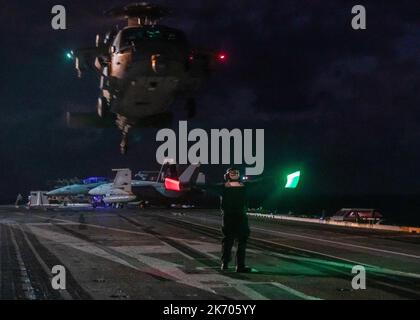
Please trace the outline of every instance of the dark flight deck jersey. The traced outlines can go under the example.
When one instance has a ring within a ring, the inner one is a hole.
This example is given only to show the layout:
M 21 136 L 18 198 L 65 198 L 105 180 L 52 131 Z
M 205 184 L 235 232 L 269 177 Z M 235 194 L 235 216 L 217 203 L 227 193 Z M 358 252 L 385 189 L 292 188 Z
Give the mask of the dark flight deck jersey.
M 236 238 L 247 238 L 250 232 L 248 222 L 248 218 L 246 214 L 247 204 L 247 189 L 246 185 L 240 182 L 226 182 L 221 193 L 221 207 L 223 218 L 223 233 Z

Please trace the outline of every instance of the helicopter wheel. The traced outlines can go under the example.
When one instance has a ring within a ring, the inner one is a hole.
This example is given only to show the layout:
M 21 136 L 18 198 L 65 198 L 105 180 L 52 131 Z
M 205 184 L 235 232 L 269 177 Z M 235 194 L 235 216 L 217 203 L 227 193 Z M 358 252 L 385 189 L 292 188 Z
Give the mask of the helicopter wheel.
M 187 113 L 187 117 L 189 118 L 193 118 L 196 114 L 196 102 L 194 98 L 188 98 L 186 102 L 186 106 L 185 106 Z
M 100 97 L 98 98 L 97 107 L 97 113 L 100 118 L 105 118 L 107 114 L 108 110 L 108 103 L 105 97 Z

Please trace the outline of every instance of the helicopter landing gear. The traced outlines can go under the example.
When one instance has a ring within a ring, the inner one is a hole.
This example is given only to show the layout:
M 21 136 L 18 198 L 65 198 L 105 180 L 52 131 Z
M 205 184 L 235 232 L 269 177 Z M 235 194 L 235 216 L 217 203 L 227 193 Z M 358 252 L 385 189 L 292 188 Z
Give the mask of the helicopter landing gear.
M 120 145 L 120 151 L 122 155 L 123 155 L 127 154 L 128 148 L 128 134 L 123 132 L 122 137 L 122 139 Z
M 107 99 L 104 97 L 100 97 L 98 98 L 97 107 L 97 113 L 100 118 L 105 118 L 107 115 L 109 110 L 108 103 Z
M 116 124 L 120 130 L 122 135 L 122 139 L 120 145 L 120 150 L 122 155 L 124 155 L 127 153 L 128 145 L 128 138 L 129 132 L 132 126 L 132 125 L 127 122 L 127 118 L 119 115 L 117 117 Z
M 187 117 L 189 118 L 193 118 L 196 114 L 196 102 L 194 98 L 188 98 L 186 102 L 185 108 L 187 112 Z

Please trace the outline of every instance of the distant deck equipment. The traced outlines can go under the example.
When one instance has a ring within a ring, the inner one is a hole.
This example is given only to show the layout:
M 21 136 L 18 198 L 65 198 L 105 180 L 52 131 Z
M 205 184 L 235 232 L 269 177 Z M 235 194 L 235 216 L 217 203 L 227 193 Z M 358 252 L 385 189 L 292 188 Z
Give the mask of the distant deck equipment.
M 378 223 L 383 219 L 383 215 L 376 209 L 372 209 L 350 208 L 343 208 L 336 213 L 330 220 L 337 221 L 341 221 L 361 223 Z

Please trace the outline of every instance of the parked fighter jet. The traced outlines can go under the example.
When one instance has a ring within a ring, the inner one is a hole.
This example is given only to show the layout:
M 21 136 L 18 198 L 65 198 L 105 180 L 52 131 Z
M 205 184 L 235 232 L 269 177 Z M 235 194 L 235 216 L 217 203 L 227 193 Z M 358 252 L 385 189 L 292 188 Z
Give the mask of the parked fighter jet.
M 98 202 L 102 202 L 106 204 L 117 204 L 130 202 L 136 199 L 136 196 L 132 192 L 132 174 L 130 169 L 113 169 L 112 171 L 117 172 L 113 183 L 110 183 L 99 186 L 89 191 L 89 195 L 94 198 L 92 198 L 93 206 L 97 206 Z
M 179 175 L 176 164 L 165 163 L 159 172 L 156 180 L 131 180 L 131 169 L 114 169 L 117 173 L 114 182 L 102 185 L 89 191 L 94 206 L 102 204 L 119 204 L 131 202 L 135 200 L 145 202 L 155 202 L 159 204 L 172 204 L 174 201 L 179 200 L 192 193 L 197 192 L 192 186 L 192 182 L 204 183 L 205 179 L 204 175 L 198 172 L 199 165 L 191 165 Z
M 58 188 L 50 191 L 46 193 L 46 197 L 56 199 L 60 202 L 70 202 L 76 199 L 79 200 L 84 200 L 88 199 L 88 192 L 92 189 L 99 186 L 107 183 L 108 181 L 105 177 L 91 177 L 86 179 L 85 179 L 80 183 L 70 185 Z
M 83 71 L 90 69 L 96 72 L 100 78 L 100 94 L 97 105 L 97 113 L 67 113 L 67 121 L 70 126 L 87 126 L 104 127 L 116 125 L 122 133 L 120 148 L 123 155 L 127 150 L 129 129 L 133 127 L 156 126 L 161 126 L 171 120 L 170 107 L 177 98 L 185 99 L 188 116 L 192 117 L 195 113 L 195 94 L 200 85 L 208 76 L 217 64 L 225 62 L 227 58 L 226 53 L 194 48 L 189 44 L 183 31 L 159 24 L 159 20 L 168 15 L 168 10 L 160 6 L 143 3 L 138 3 L 115 8 L 104 13 L 109 16 L 127 19 L 128 25 L 122 29 L 116 29 L 107 33 L 101 42 L 97 35 L 96 47 L 76 50 L 67 53 L 68 58 L 75 59 L 76 67 L 80 78 Z

